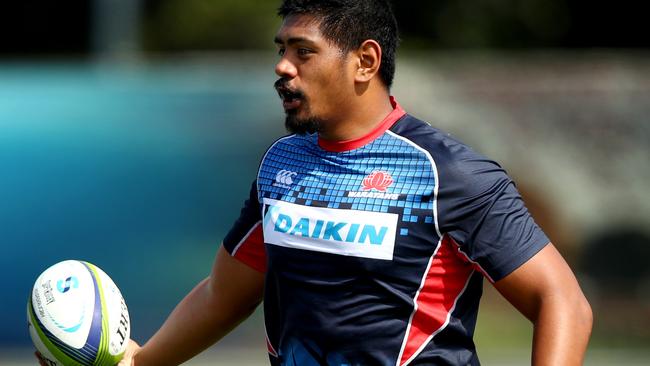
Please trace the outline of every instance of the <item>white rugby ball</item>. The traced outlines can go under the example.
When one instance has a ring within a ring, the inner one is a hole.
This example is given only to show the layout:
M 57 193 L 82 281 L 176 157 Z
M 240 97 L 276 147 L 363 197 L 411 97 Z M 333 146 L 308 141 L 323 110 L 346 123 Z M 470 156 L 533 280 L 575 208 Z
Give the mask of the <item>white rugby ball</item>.
M 84 365 L 113 366 L 122 358 L 130 337 L 130 321 L 127 306 L 118 288 L 108 275 L 99 268 L 87 262 L 74 260 L 67 260 L 55 264 L 47 269 L 37 278 L 28 302 L 27 315 L 29 332 L 35 346 L 42 356 L 45 362 L 52 366 L 73 366 Z

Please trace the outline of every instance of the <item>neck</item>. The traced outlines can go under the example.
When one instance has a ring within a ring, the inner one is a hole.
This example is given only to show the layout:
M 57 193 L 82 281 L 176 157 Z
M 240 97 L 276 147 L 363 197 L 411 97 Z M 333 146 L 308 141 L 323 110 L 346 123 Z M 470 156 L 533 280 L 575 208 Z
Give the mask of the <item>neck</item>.
M 404 116 L 405 112 L 394 99 L 390 98 L 390 102 L 393 109 L 380 123 L 376 124 L 374 128 L 360 137 L 346 140 L 330 140 L 324 139 L 321 134 L 318 140 L 318 144 L 322 149 L 333 152 L 341 152 L 353 150 L 361 147 L 369 143 L 377 138 L 381 135 L 388 129 L 398 120 Z
M 387 115 L 391 113 L 393 109 L 388 92 L 383 89 L 375 92 L 367 92 L 357 96 L 354 101 L 345 109 L 340 111 L 342 117 L 339 121 L 327 124 L 327 128 L 319 132 L 319 138 L 331 141 L 344 141 L 356 139 L 366 135 L 381 123 Z

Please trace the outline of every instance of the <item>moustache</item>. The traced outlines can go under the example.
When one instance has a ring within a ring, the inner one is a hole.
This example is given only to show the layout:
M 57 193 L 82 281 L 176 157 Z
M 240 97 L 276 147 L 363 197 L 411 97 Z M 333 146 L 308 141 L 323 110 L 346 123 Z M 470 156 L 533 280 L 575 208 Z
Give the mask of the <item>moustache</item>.
M 274 87 L 279 95 L 283 99 L 304 99 L 304 93 L 298 89 L 291 88 L 288 84 L 288 80 L 284 78 L 280 78 L 274 83 Z

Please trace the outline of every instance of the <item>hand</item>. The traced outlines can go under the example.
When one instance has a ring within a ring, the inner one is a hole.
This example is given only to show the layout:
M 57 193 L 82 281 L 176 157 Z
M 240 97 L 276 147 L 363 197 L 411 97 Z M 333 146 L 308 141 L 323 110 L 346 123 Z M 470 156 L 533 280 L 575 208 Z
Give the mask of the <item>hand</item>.
M 50 366 L 51 364 L 44 358 L 42 356 L 40 352 L 37 351 L 34 353 L 39 362 L 40 365 L 43 366 Z
M 122 359 L 118 364 L 118 366 L 135 366 L 134 356 L 139 352 L 141 347 L 134 341 L 130 339 L 125 352 L 125 353 Z

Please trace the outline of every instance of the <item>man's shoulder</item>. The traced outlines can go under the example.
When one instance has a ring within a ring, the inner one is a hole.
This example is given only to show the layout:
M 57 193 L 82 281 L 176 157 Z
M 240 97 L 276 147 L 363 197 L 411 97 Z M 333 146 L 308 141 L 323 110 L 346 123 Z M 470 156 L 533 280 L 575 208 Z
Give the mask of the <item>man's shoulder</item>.
M 285 155 L 294 152 L 310 148 L 316 143 L 316 137 L 313 135 L 306 135 L 292 134 L 281 137 L 276 140 L 268 147 L 266 153 L 263 155 L 266 156 L 270 153 L 273 154 L 278 154 Z
M 310 143 L 314 136 L 310 134 L 290 134 L 281 137 L 275 140 L 269 147 L 272 148 L 277 146 L 288 145 L 302 145 Z
M 440 177 L 449 184 L 457 184 L 464 186 L 471 182 L 477 187 L 482 184 L 488 184 L 498 180 L 507 179 L 506 173 L 497 162 L 476 151 L 469 146 L 452 136 L 448 133 L 433 127 L 428 123 L 408 115 L 392 127 L 391 131 L 396 137 L 406 140 L 418 149 L 426 154 L 437 171 Z M 476 183 L 481 180 L 481 184 Z
M 390 130 L 394 135 L 407 141 L 422 150 L 430 154 L 436 161 L 445 162 L 450 162 L 469 159 L 485 159 L 483 156 L 475 151 L 469 146 L 447 132 L 434 127 L 430 124 L 411 115 L 408 114 L 392 126 Z

